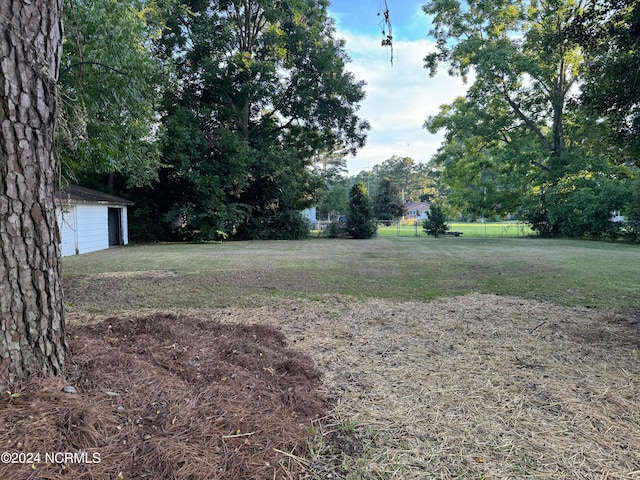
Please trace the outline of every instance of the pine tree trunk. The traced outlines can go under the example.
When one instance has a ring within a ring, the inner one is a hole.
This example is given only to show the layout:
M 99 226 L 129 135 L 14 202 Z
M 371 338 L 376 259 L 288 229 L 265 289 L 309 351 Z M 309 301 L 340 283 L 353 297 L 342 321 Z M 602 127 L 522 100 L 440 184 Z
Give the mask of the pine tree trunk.
M 56 184 L 56 168 L 53 148 L 56 110 L 56 88 L 62 45 L 62 0 L 0 0 L 0 95 L 0 388 L 4 391 L 23 378 L 38 374 L 59 374 L 63 372 L 66 347 L 59 256 L 59 236 L 54 203 L 54 191 Z

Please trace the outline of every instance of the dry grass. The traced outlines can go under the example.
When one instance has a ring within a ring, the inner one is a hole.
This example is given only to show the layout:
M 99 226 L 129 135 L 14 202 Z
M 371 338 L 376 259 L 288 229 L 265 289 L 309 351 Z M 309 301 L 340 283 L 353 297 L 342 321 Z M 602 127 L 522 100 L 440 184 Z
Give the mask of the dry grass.
M 395 479 L 468 478 L 640 479 L 640 401 L 638 397 L 640 334 L 636 317 L 608 315 L 590 309 L 570 308 L 500 296 L 473 294 L 425 303 L 403 303 L 375 300 L 356 302 L 348 297 L 326 297 L 324 302 L 292 302 L 277 306 L 185 311 L 193 315 L 213 315 L 226 323 L 256 323 L 278 327 L 295 347 L 311 356 L 324 375 L 322 390 L 334 407 L 328 417 L 314 423 L 318 434 L 310 446 L 310 455 L 298 461 L 305 471 L 301 478 Z

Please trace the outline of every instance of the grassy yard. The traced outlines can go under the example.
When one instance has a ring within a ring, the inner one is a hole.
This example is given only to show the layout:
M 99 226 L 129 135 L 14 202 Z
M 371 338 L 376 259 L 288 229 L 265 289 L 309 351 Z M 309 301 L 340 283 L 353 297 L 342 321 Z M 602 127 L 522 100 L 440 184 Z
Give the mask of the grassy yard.
M 640 293 L 640 247 L 609 243 L 529 238 L 453 238 L 379 237 L 368 241 L 316 239 L 296 242 L 246 242 L 211 244 L 179 244 L 124 247 L 67 258 L 63 261 L 64 284 L 69 307 L 94 312 L 110 312 L 140 308 L 207 308 L 223 306 L 259 306 L 280 299 L 316 299 L 328 294 L 351 295 L 360 299 L 375 298 L 402 301 L 423 301 L 475 292 L 514 296 L 526 299 L 547 300 L 561 305 L 623 310 L 638 308 Z
M 187 478 L 166 472 L 203 465 L 194 479 L 212 478 L 210 462 L 222 462 L 227 468 L 247 468 L 244 475 L 226 474 L 215 478 L 259 478 L 373 480 L 548 478 L 563 480 L 605 478 L 638 479 L 640 474 L 639 324 L 640 248 L 632 245 L 532 238 L 452 237 L 380 237 L 367 241 L 314 239 L 306 241 L 131 246 L 63 259 L 63 273 L 74 365 L 83 365 L 80 395 L 49 399 L 51 407 L 94 422 L 97 414 L 86 412 L 87 405 L 101 406 L 105 428 L 102 466 L 136 479 L 139 464 L 121 466 L 123 437 L 128 451 L 159 454 L 145 457 L 144 471 L 149 478 Z M 301 405 L 313 404 L 314 394 L 321 395 L 328 405 L 307 424 L 288 410 L 295 400 Z M 41 418 L 26 401 L 19 413 L 26 423 L 8 422 L 21 428 Z M 301 432 L 305 435 L 281 448 L 272 446 L 282 431 Z M 277 354 L 267 341 L 281 336 L 292 350 Z M 162 426 L 156 430 L 128 418 L 150 418 Z M 50 431 L 67 433 L 69 423 L 52 423 Z M 105 397 L 105 390 L 117 396 L 122 412 L 114 416 L 115 400 Z M 283 420 L 276 421 L 264 412 L 281 412 Z M 42 445 L 50 444 L 52 434 L 40 434 Z M 317 365 L 319 376 L 303 365 Z
M 448 223 L 450 232 L 461 232 L 466 238 L 471 237 L 497 237 L 501 238 L 534 236 L 535 232 L 526 224 L 510 222 L 502 222 L 498 223 Z M 381 237 L 412 237 L 419 236 L 426 237 L 427 235 L 422 228 L 422 223 L 419 221 L 417 225 L 408 224 L 402 225 L 379 226 L 377 234 Z

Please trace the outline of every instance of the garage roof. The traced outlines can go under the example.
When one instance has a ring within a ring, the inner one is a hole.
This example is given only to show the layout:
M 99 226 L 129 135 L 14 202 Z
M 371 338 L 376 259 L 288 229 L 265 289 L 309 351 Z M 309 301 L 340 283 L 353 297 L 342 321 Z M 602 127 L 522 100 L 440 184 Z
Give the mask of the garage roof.
M 56 194 L 56 200 L 61 202 L 76 203 L 82 203 L 124 205 L 133 205 L 135 202 L 87 188 L 76 185 L 69 185 L 57 193 Z

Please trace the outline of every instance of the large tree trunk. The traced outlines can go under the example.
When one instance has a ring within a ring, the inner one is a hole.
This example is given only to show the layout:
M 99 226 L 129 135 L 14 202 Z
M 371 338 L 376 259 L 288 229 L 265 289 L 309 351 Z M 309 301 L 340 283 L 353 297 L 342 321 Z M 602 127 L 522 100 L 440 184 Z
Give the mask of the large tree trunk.
M 0 28 L 3 33 L 0 37 L 0 138 L 0 387 L 3 391 L 21 379 L 36 374 L 59 374 L 63 372 L 66 347 L 59 256 L 59 239 L 54 200 L 56 181 L 56 168 L 53 148 L 56 110 L 56 88 L 62 45 L 62 0 L 0 0 Z

